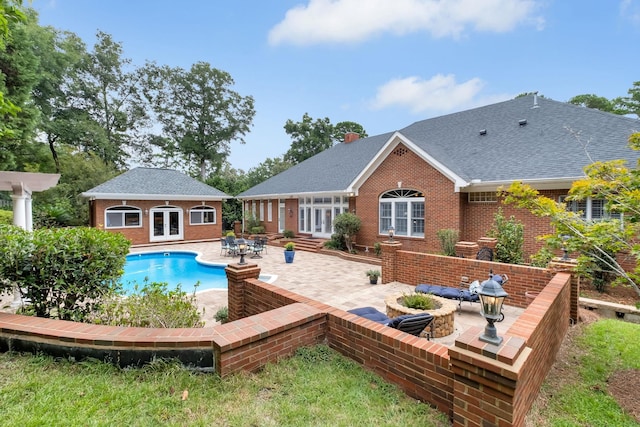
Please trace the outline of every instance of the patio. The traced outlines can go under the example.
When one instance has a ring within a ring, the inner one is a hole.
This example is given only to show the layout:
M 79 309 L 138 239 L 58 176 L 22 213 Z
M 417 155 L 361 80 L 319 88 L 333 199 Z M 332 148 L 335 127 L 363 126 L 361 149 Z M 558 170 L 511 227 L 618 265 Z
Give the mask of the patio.
M 261 269 L 261 274 L 275 276 L 274 285 L 344 310 L 365 306 L 372 306 L 384 312 L 385 308 L 384 300 L 387 295 L 413 291 L 415 287 L 397 282 L 381 285 L 370 285 L 364 271 L 381 268 L 376 265 L 344 260 L 333 256 L 302 251 L 296 251 L 294 263 L 289 264 L 285 263 L 282 248 L 270 246 L 261 258 L 251 258 L 250 254 L 244 258 L 248 264 L 257 264 Z M 187 250 L 201 253 L 204 260 L 212 262 L 229 263 L 238 263 L 240 258 L 221 255 L 220 242 L 192 243 L 138 247 L 132 248 L 131 253 L 156 251 Z M 447 346 L 453 346 L 456 338 L 471 326 L 484 326 L 487 322 L 481 317 L 479 304 L 463 303 L 461 312 L 455 311 L 455 329 L 453 334 L 433 340 Z M 207 327 L 215 324 L 214 316 L 218 309 L 227 305 L 227 290 L 209 290 L 198 292 L 197 297 L 198 305 L 205 310 L 204 317 Z M 505 321 L 496 324 L 499 334 L 503 334 L 513 323 L 524 310 L 520 308 L 504 305 Z

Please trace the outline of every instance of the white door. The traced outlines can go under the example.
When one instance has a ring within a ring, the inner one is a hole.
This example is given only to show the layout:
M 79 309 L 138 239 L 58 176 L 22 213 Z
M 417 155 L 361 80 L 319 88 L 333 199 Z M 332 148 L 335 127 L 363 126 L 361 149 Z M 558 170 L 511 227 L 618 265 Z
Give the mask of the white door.
M 278 230 L 281 234 L 284 231 L 285 227 L 285 203 L 280 202 L 279 204 L 278 217 Z
M 313 235 L 317 237 L 331 237 L 332 231 L 332 208 L 315 208 L 314 213 L 314 230 Z
M 183 240 L 183 213 L 181 208 L 165 207 L 167 208 L 155 208 L 151 209 L 150 214 L 151 228 L 150 241 L 162 241 Z

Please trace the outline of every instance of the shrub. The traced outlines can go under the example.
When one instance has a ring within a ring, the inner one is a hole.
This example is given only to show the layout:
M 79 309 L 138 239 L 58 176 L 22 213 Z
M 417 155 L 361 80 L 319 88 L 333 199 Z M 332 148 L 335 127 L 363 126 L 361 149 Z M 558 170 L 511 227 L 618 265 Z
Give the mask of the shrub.
M 0 210 L 0 224 L 8 225 L 12 225 L 13 223 L 13 215 L 12 211 L 4 210 Z
M 325 242 L 324 246 L 330 249 L 339 250 L 345 250 L 346 248 L 344 242 L 344 238 L 343 238 L 339 235 L 335 233 L 331 235 L 331 239 Z
M 365 272 L 365 275 L 370 278 L 376 278 L 380 277 L 381 273 L 379 270 L 376 270 L 372 269 Z
M 0 291 L 10 290 L 15 282 L 20 289 L 22 298 L 30 300 L 29 310 L 39 317 L 55 317 L 65 320 L 83 321 L 88 314 L 92 312 L 103 297 L 119 287 L 118 281 L 122 274 L 130 243 L 123 235 L 86 227 L 36 230 L 32 233 L 13 226 L 0 226 L 0 275 L 8 280 L 0 282 Z
M 95 323 L 117 326 L 163 328 L 189 328 L 202 327 L 201 314 L 198 309 L 195 296 L 195 292 L 189 296 L 178 284 L 174 290 L 168 290 L 168 284 L 163 282 L 143 283 L 142 288 L 134 287 L 134 293 L 124 298 L 120 295 L 114 293 L 101 304 L 95 315 L 91 320 Z
M 284 245 L 284 249 L 287 251 L 293 251 L 295 248 L 295 244 L 292 242 L 288 242 Z
M 250 230 L 253 234 L 253 229 L 261 226 L 261 223 L 259 219 L 255 216 L 251 214 L 245 217 L 245 224 L 246 230 Z M 264 226 L 263 229 L 264 231 Z
M 494 223 L 491 230 L 487 233 L 489 237 L 497 238 L 495 257 L 495 261 L 514 264 L 522 264 L 524 260 L 524 253 L 523 249 L 524 239 L 524 225 L 512 216 L 508 219 L 504 216 L 501 207 L 494 216 Z
M 253 234 L 264 234 L 265 232 L 265 228 L 266 227 L 262 226 L 251 227 L 250 232 Z
M 284 230 L 283 233 L 283 237 L 286 238 L 290 239 L 295 237 L 295 235 L 293 231 L 291 230 Z
M 429 310 L 437 308 L 436 302 L 430 295 L 422 293 L 414 293 L 412 294 L 405 294 L 402 299 L 403 305 L 409 308 L 423 310 Z
M 379 257 L 381 255 L 382 251 L 382 247 L 380 242 L 375 242 L 374 245 L 374 249 L 375 255 Z
M 345 247 L 350 253 L 354 252 L 352 243 L 361 227 L 361 219 L 354 214 L 346 212 L 336 216 L 333 225 L 335 233 L 339 238 L 343 239 Z
M 228 308 L 229 307 L 225 306 L 217 310 L 216 314 L 215 315 L 214 319 L 222 324 L 229 322 L 228 321 Z
M 443 229 L 437 231 L 437 236 L 440 242 L 440 244 L 443 254 L 449 256 L 455 256 L 456 254 L 455 246 L 458 241 L 459 237 L 459 231 L 452 229 Z
M 541 268 L 547 267 L 548 263 L 550 262 L 554 255 L 549 248 L 545 246 L 545 247 L 541 248 L 537 253 L 530 256 L 531 261 L 531 265 L 535 267 L 543 267 Z

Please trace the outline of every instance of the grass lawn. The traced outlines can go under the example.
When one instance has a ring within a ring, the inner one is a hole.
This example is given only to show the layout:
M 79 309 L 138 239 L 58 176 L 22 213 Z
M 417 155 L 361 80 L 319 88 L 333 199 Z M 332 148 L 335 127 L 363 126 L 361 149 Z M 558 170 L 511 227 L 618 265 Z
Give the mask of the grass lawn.
M 37 426 L 104 425 L 149 426 L 165 425 L 188 426 L 412 426 L 450 426 L 447 418 L 427 405 L 408 398 L 396 388 L 325 346 L 300 350 L 295 357 L 266 367 L 261 373 L 236 375 L 221 380 L 215 374 L 187 371 L 176 364 L 160 361 L 141 369 L 119 369 L 110 365 L 92 361 L 78 363 L 56 360 L 49 357 L 0 353 L 0 412 L 3 425 Z M 603 320 L 573 327 L 527 421 L 530 426 L 636 426 L 640 424 L 622 410 L 607 388 L 616 372 L 627 372 L 640 370 L 640 326 L 613 320 Z

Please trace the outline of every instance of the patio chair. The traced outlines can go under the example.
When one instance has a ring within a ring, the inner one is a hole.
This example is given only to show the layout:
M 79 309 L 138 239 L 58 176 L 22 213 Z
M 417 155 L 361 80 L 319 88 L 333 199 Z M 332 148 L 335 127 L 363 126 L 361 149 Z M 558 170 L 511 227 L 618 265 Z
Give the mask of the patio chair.
M 238 253 L 238 248 L 235 237 L 231 236 L 227 236 L 226 239 L 226 255 L 230 256 L 234 256 Z
M 260 254 L 263 252 L 264 248 L 264 244 L 262 238 L 258 237 L 254 239 L 254 243 L 251 250 L 252 250 L 253 254 L 251 258 L 262 258 Z
M 433 333 L 433 324 L 434 316 L 428 313 L 402 315 L 394 318 L 390 318 L 383 313 L 373 307 L 363 307 L 350 310 L 348 312 L 373 321 L 399 330 L 412 335 L 419 336 L 427 327 L 430 330 L 425 334 L 429 341 Z

